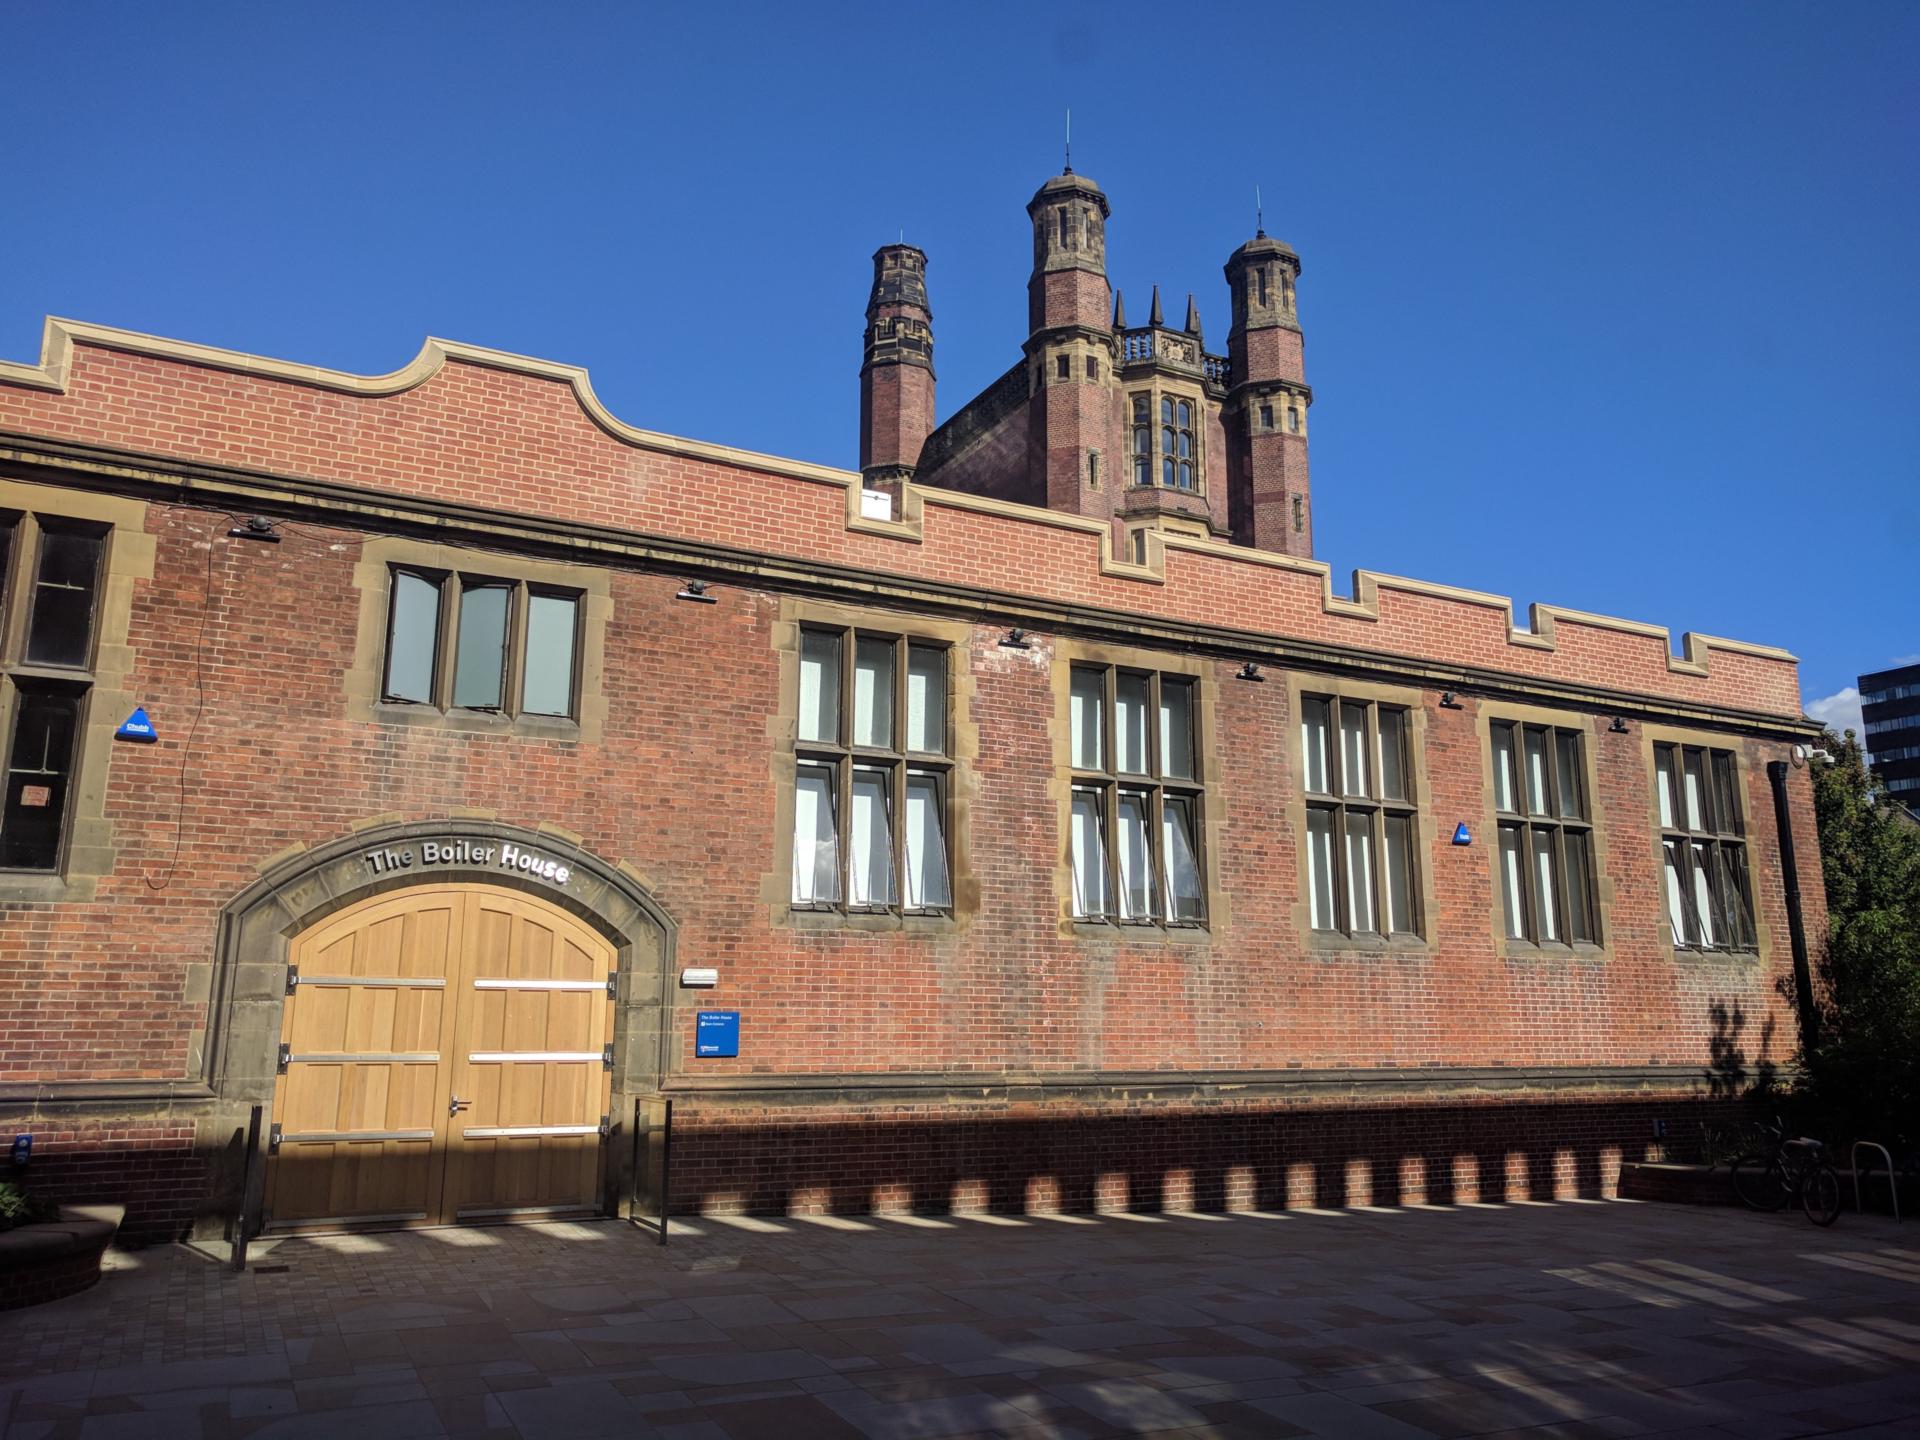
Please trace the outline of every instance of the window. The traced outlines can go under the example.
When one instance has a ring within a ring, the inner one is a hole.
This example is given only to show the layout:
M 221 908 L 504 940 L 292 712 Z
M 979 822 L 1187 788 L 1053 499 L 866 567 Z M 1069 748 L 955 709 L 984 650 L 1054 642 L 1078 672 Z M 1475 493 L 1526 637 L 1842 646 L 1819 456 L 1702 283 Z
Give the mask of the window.
M 1288 406 L 1289 427 L 1291 432 L 1297 434 L 1301 432 L 1302 424 L 1301 410 L 1297 404 L 1290 402 Z
M 947 736 L 948 647 L 865 630 L 808 627 L 801 630 L 796 737 L 795 809 L 792 860 L 792 903 L 796 908 L 864 912 L 942 913 L 953 905 L 947 830 L 952 769 Z
M 1162 484 L 1167 487 L 1190 490 L 1194 488 L 1194 460 L 1193 407 L 1191 401 L 1168 397 L 1161 400 Z
M 1131 452 L 1133 459 L 1133 483 L 1138 487 L 1152 484 L 1152 435 L 1150 397 L 1144 394 L 1132 396 Z
M 1272 403 L 1262 403 L 1259 408 L 1260 427 L 1265 430 L 1270 430 L 1274 428 L 1274 413 Z
M 1059 380 L 1066 380 L 1070 378 L 1071 368 L 1071 357 L 1063 354 L 1056 357 L 1056 375 Z
M 1302 498 L 1297 495 L 1292 498 L 1291 504 L 1292 510 L 1292 524 L 1295 532 L 1302 532 L 1304 528 L 1304 510 Z
M 1099 362 L 1096 357 L 1090 355 L 1085 357 L 1085 374 L 1087 379 L 1091 381 L 1097 381 L 1100 375 Z
M 387 702 L 512 715 L 575 718 L 581 601 L 579 593 L 502 579 L 395 567 L 392 576 L 382 698 Z
M 1497 815 L 1498 864 L 1506 936 L 1536 944 L 1599 943 L 1590 812 L 1583 761 L 1583 738 L 1580 731 L 1496 720 L 1491 729 L 1494 802 Z
M 1751 897 L 1735 758 L 1730 751 L 1666 743 L 1655 745 L 1656 791 L 1662 835 L 1663 864 L 1668 915 L 1674 946 L 1688 949 L 1750 952 L 1756 949 Z
M 1157 473 L 1161 486 L 1192 491 L 1197 489 L 1198 469 L 1194 422 L 1195 406 L 1191 399 L 1164 395 L 1158 400 L 1160 423 L 1157 430 L 1153 422 L 1154 398 L 1142 392 L 1131 397 L 1130 451 L 1133 463 L 1133 485 L 1142 486 L 1153 485 Z
M 1094 449 L 1088 452 L 1088 478 L 1089 488 L 1098 489 L 1100 484 L 1100 450 Z
M 1307 695 L 1302 700 L 1303 785 L 1306 795 L 1309 920 L 1312 929 L 1355 937 L 1419 935 L 1418 825 L 1411 771 L 1411 721 L 1405 708 L 1332 696 Z
M 1071 670 L 1069 704 L 1071 795 L 1069 819 L 1074 918 L 1081 921 L 1196 926 L 1206 922 L 1201 849 L 1202 789 L 1196 740 L 1196 686 L 1191 678 L 1109 666 L 1074 666 Z
M 48 872 L 60 870 L 71 808 L 70 801 L 92 674 L 106 530 L 49 517 L 0 513 L 0 637 L 16 637 L 0 657 L 0 733 L 4 733 L 4 798 L 0 808 L 0 870 Z M 15 625 L 12 618 L 23 611 L 24 624 Z

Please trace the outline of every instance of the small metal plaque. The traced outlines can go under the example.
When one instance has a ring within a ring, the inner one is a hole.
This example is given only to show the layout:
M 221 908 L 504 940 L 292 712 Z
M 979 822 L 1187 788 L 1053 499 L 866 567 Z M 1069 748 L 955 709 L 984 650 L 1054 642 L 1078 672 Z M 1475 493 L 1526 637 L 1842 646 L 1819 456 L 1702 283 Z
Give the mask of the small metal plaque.
M 733 1058 L 739 1055 L 740 1013 L 733 1011 L 696 1011 L 696 1056 L 700 1058 Z

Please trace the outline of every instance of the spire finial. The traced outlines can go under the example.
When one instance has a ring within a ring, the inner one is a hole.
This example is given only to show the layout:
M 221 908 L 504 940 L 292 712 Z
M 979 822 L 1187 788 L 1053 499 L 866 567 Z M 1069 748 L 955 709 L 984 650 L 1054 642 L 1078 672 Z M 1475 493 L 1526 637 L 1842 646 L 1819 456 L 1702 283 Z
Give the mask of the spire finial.
M 1071 164 L 1071 108 L 1066 106 L 1065 115 L 1065 160 L 1063 174 L 1070 175 L 1074 173 Z
M 1256 183 L 1256 238 L 1265 238 L 1260 186 Z
M 1158 286 L 1154 285 L 1152 289 L 1149 322 L 1151 326 L 1161 326 L 1164 322 Z
M 1202 334 L 1201 325 L 1194 296 L 1190 291 L 1187 300 L 1187 309 L 1184 329 L 1186 333 L 1198 336 Z
M 1117 287 L 1114 292 L 1114 308 L 1112 328 L 1117 331 L 1127 328 L 1123 293 Z

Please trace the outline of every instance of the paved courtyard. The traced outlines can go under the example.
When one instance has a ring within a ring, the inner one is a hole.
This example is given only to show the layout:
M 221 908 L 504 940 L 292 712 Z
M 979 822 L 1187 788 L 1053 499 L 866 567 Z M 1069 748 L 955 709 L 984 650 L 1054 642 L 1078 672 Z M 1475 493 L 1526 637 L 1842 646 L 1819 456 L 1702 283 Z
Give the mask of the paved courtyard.
M 92 1293 L 0 1318 L 0 1414 L 8 1437 L 408 1440 L 426 1436 L 814 1440 L 818 1437 L 1324 1437 L 1407 1440 L 1423 1436 L 1912 1436 L 1920 1432 L 1920 1231 L 1850 1214 L 1829 1232 L 1793 1218 L 1622 1202 L 1267 1215 L 691 1221 L 666 1249 L 616 1223 L 289 1241 L 255 1247 L 255 1269 L 239 1277 L 185 1247 L 128 1254 Z

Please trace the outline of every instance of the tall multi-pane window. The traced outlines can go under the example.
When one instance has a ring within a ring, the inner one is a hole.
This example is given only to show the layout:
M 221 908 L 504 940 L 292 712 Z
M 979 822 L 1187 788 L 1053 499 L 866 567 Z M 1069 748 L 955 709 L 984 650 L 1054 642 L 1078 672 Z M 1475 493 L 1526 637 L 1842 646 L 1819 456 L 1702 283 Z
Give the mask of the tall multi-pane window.
M 1137 486 L 1151 486 L 1153 479 L 1153 435 L 1150 396 L 1136 393 L 1131 400 L 1132 417 L 1130 446 L 1133 468 L 1133 484 Z
M 1075 666 L 1071 670 L 1069 701 L 1071 796 L 1069 822 L 1074 918 L 1085 921 L 1184 926 L 1203 924 L 1206 919 L 1201 847 L 1202 787 L 1196 732 L 1196 686 L 1192 678 L 1110 666 Z
M 792 849 L 792 904 L 797 908 L 875 912 L 942 913 L 953 905 L 947 822 L 952 771 L 948 740 L 948 647 L 899 636 L 840 627 L 808 627 L 801 630 L 797 708 L 794 834 Z
M 1356 936 L 1420 934 L 1417 821 L 1411 766 L 1410 719 L 1406 708 L 1332 696 L 1307 695 L 1302 700 L 1303 783 L 1306 796 L 1309 919 L 1313 930 Z
M 1661 826 L 1665 891 L 1673 943 L 1681 948 L 1751 952 L 1756 946 L 1745 838 L 1735 759 L 1731 751 L 1664 743 L 1654 746 L 1657 800 Z
M 1161 430 L 1162 484 L 1167 487 L 1191 490 L 1195 487 L 1193 405 L 1188 399 L 1163 397 L 1161 401 Z
M 1131 396 L 1130 452 L 1133 468 L 1132 483 L 1137 486 L 1153 485 L 1157 473 L 1160 486 L 1188 490 L 1197 490 L 1198 468 L 1194 401 L 1178 396 L 1161 396 L 1158 401 L 1159 425 L 1154 424 L 1154 398 L 1145 392 Z
M 397 567 L 392 572 L 383 690 L 386 702 L 515 715 L 576 718 L 581 594 L 503 579 Z
M 5 738 L 5 797 L 0 809 L 0 871 L 57 872 L 62 862 L 86 703 L 91 688 L 106 533 L 102 527 L 77 525 L 54 517 L 0 513 L 0 732 Z
M 1498 860 L 1505 933 L 1510 938 L 1537 944 L 1599 943 L 1590 803 L 1586 790 L 1582 734 L 1577 730 L 1496 720 L 1491 727 L 1493 788 L 1497 822 Z

